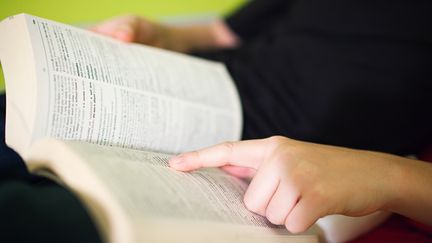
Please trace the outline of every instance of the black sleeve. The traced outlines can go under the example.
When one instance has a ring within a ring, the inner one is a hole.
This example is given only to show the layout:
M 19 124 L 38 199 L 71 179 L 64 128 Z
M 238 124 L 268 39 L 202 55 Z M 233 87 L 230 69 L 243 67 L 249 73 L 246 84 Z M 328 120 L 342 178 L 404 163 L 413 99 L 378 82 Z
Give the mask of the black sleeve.
M 78 242 L 86 242 L 97 243 L 102 242 L 96 227 L 93 223 L 90 216 L 75 195 L 70 192 L 66 189 L 52 182 L 47 181 L 43 183 L 35 185 L 21 180 L 8 180 L 4 181 L 0 178 L 0 242 L 69 242 L 73 243 Z
M 243 139 L 251 139 L 279 135 L 302 140 L 361 149 L 375 150 L 403 155 L 416 153 L 431 142 L 432 134 L 431 92 L 432 88 L 432 31 L 430 27 L 432 20 L 432 2 L 428 0 L 396 1 L 384 0 L 375 1 L 333 0 L 326 1 L 314 0 L 290 1 L 284 17 L 271 13 L 270 9 L 277 6 L 275 0 L 255 1 L 232 17 L 230 24 L 243 35 L 251 35 L 262 29 L 256 27 L 256 20 L 261 26 L 275 20 L 270 30 L 259 37 L 246 41 L 237 49 L 204 54 L 200 56 L 224 62 L 235 82 L 241 98 L 244 118 Z
M 102 241 L 98 231 L 86 209 L 71 191 L 49 180 L 33 175 L 29 174 L 23 161 L 18 154 L 8 147 L 3 139 L 0 142 L 0 242 L 69 242 L 73 243 L 78 242 L 85 242 L 98 243 Z M 6 100 L 4 94 L 0 96 L 0 137 L 4 138 L 5 130 L 5 122 Z
M 235 12 L 226 19 L 226 22 L 231 29 L 243 40 L 251 39 L 259 35 L 263 32 L 267 30 L 279 19 L 284 16 L 286 12 L 291 1 L 287 0 L 255 0 L 247 4 Z

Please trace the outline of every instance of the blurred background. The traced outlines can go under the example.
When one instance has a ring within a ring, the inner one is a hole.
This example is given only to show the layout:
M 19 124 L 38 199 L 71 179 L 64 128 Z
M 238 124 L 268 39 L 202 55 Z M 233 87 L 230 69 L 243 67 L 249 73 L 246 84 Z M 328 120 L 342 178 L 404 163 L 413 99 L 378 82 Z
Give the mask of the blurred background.
M 146 16 L 152 19 L 168 22 L 185 22 L 202 21 L 211 18 L 228 15 L 247 0 L 125 0 L 121 1 L 111 0 L 72 0 L 68 1 L 56 0 L 0 0 L 0 18 L 1 20 L 9 16 L 21 13 L 26 13 L 53 20 L 75 25 L 84 26 L 92 24 L 117 15 L 128 14 L 137 14 Z M 2 71 L 0 67 L 0 91 L 4 89 L 4 81 Z

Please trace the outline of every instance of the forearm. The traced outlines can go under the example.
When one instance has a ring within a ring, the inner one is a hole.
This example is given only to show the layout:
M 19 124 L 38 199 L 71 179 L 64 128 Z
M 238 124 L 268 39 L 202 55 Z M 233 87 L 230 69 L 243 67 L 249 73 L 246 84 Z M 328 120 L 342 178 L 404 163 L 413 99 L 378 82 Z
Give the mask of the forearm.
M 252 179 L 244 197 L 245 206 L 250 210 L 268 218 L 271 223 L 279 225 L 284 224 L 291 232 L 296 233 L 304 231 L 320 218 L 327 215 L 342 214 L 348 216 L 361 216 L 368 215 L 377 211 L 386 211 L 398 213 L 427 224 L 432 224 L 432 164 L 383 153 L 317 144 L 298 141 L 280 136 L 276 136 L 265 139 L 249 140 L 237 142 L 228 142 L 193 152 L 183 154 L 170 160 L 170 166 L 178 170 L 188 171 L 204 167 L 228 167 L 227 172 L 239 177 Z
M 392 183 L 397 196 L 395 200 L 389 203 L 388 210 L 405 216 L 429 225 L 432 225 L 432 164 L 420 161 L 403 158 L 395 158 L 394 160 L 398 165 L 398 169 L 395 175 L 395 181 Z

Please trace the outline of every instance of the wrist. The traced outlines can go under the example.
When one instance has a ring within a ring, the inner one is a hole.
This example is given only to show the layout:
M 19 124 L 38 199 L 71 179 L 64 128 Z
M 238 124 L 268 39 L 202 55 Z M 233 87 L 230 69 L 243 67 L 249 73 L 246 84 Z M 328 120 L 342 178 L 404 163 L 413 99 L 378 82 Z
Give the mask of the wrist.
M 389 192 L 389 197 L 384 206 L 383 210 L 394 212 L 398 212 L 401 206 L 406 198 L 408 188 L 407 187 L 410 183 L 410 173 L 411 175 L 410 166 L 411 162 L 409 159 L 403 158 L 396 156 L 388 156 L 391 158 L 383 158 L 390 162 L 388 167 L 389 171 L 389 178 L 385 181 L 387 181 L 387 189 Z
M 395 182 L 394 189 L 396 198 L 388 204 L 386 210 L 397 213 L 421 222 L 432 225 L 432 200 L 431 202 L 432 194 L 432 165 L 426 162 L 395 156 L 394 160 L 398 168 L 394 178 Z

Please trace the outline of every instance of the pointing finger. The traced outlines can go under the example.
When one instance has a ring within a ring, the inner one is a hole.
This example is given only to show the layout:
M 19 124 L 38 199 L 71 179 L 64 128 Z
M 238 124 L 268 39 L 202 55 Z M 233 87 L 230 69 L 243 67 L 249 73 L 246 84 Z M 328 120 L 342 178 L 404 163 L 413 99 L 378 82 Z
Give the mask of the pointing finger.
M 219 167 L 229 165 L 252 168 L 253 169 L 258 169 L 261 163 L 266 158 L 266 149 L 264 148 L 266 141 L 264 138 L 259 140 L 250 140 L 235 142 L 226 142 L 215 146 L 192 152 L 185 153 L 170 160 L 170 166 L 178 170 L 188 171 L 204 167 Z

